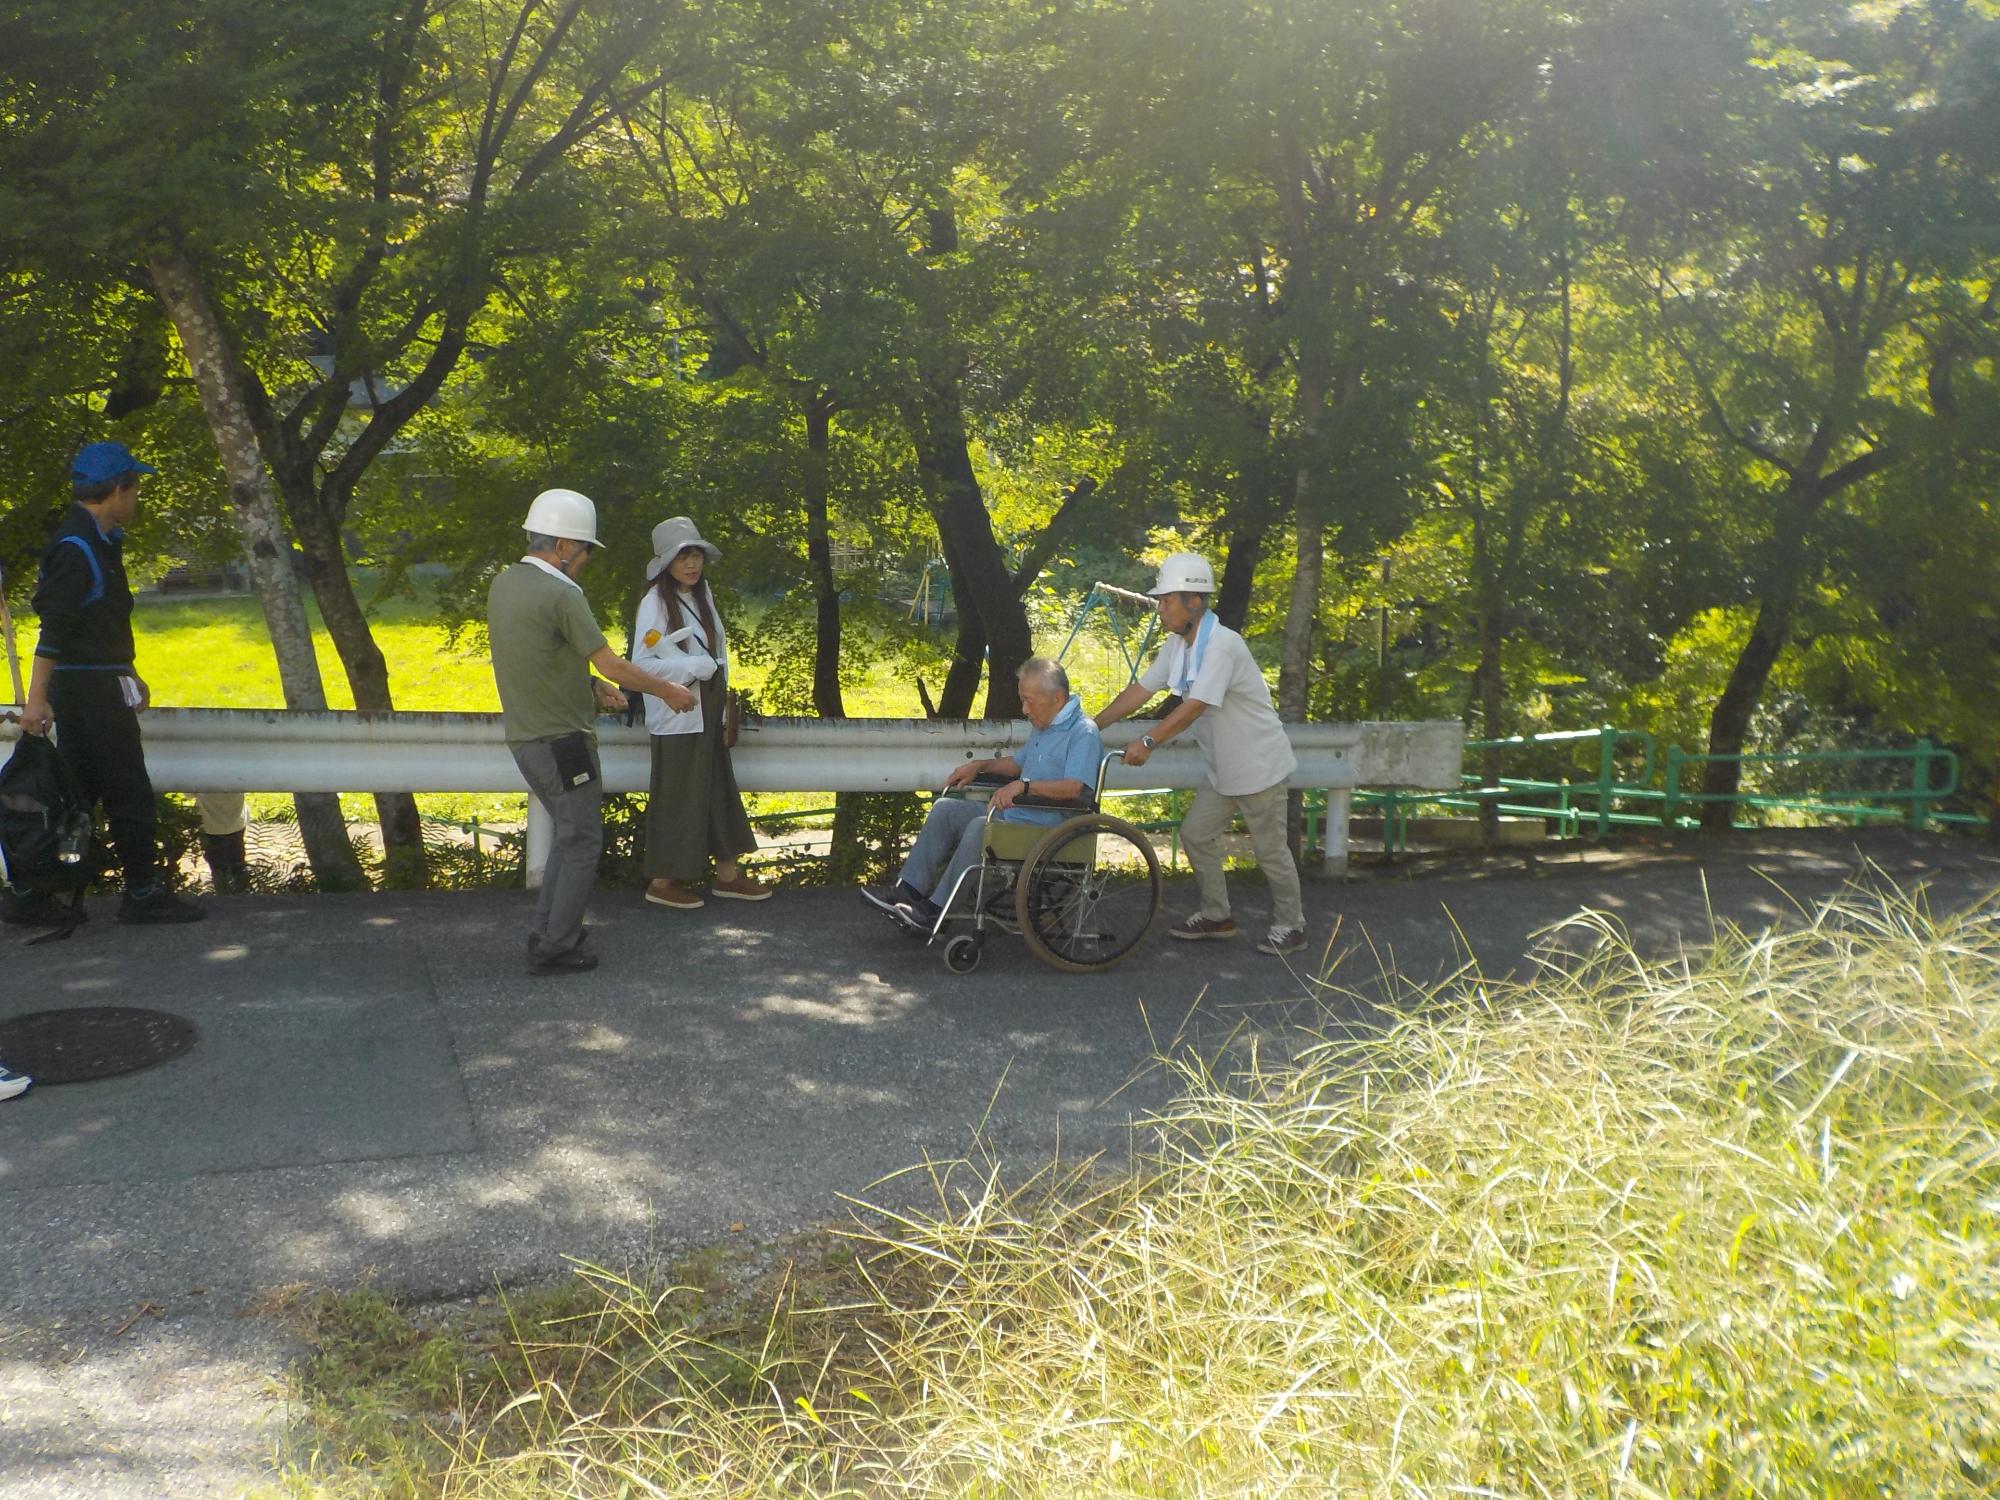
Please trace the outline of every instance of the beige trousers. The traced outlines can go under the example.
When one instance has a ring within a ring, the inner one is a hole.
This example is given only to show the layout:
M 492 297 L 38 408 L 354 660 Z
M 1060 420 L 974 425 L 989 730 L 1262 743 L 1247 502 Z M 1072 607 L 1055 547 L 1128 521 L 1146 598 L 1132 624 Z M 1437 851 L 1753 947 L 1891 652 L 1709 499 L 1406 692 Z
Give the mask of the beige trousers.
M 1270 887 L 1273 922 L 1276 926 L 1304 930 L 1299 874 L 1287 840 L 1287 790 L 1282 782 L 1264 791 L 1246 796 L 1227 796 L 1206 785 L 1199 790 L 1180 828 L 1182 842 L 1197 877 L 1201 898 L 1201 916 L 1215 921 L 1229 917 L 1230 909 L 1223 868 L 1222 840 L 1234 816 L 1240 812 L 1256 858 Z

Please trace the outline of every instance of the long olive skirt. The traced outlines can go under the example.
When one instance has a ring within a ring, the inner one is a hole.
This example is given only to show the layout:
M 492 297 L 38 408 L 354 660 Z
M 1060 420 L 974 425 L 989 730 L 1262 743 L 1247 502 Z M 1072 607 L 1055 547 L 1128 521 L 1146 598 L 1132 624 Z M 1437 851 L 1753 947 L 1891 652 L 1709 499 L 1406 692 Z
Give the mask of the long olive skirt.
M 724 674 L 719 673 L 701 685 L 700 696 L 705 725 L 699 734 L 651 735 L 651 776 L 646 828 L 646 872 L 649 878 L 696 882 L 707 879 L 711 860 L 727 861 L 755 851 L 758 845 L 745 813 L 728 751 L 723 745 Z

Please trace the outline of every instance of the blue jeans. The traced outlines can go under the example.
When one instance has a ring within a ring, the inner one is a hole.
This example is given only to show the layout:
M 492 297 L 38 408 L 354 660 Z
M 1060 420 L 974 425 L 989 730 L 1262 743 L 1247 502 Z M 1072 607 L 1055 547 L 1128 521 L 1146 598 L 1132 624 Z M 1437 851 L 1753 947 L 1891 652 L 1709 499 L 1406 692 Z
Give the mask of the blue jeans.
M 900 879 L 942 905 L 963 873 L 974 868 L 981 858 L 983 827 L 988 807 L 984 802 L 942 797 L 934 802 L 903 866 Z

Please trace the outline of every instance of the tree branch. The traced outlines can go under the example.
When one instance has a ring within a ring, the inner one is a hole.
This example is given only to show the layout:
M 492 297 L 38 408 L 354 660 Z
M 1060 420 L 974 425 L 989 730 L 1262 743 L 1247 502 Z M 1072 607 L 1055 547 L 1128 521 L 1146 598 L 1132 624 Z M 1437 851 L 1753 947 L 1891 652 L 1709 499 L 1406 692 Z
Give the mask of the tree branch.
M 1788 480 L 1795 479 L 1798 471 L 1796 466 L 1779 455 L 1775 450 L 1751 437 L 1747 431 L 1740 431 L 1729 419 L 1711 383 L 1704 374 L 1699 363 L 1680 338 L 1664 305 L 1665 296 L 1662 292 L 1662 327 L 1669 342 L 1680 356 L 1712 418 L 1728 440 L 1785 474 Z M 1663 278 L 1660 283 L 1663 288 L 1672 284 Z
M 1049 559 L 1055 552 L 1074 517 L 1099 489 L 1099 483 L 1095 478 L 1087 476 L 1078 481 L 1065 496 L 1056 513 L 1025 551 L 1011 581 L 1015 597 L 1023 597 L 1039 576 Z
M 1816 500 L 1824 500 L 1898 461 L 1903 455 L 1902 450 L 1894 443 L 1878 445 L 1818 479 L 1813 488 Z

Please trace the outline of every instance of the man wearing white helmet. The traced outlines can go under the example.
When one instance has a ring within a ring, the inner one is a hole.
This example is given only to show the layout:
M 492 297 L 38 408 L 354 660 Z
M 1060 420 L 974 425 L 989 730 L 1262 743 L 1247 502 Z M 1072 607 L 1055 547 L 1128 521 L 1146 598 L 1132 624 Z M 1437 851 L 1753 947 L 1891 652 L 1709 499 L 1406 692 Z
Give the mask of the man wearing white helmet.
M 496 575 L 488 596 L 490 646 L 508 746 L 528 786 L 552 816 L 554 838 L 528 943 L 527 969 L 530 974 L 549 975 L 592 970 L 599 959 L 586 945 L 582 920 L 602 846 L 602 782 L 595 735 L 596 712 L 626 706 L 621 686 L 652 694 L 679 710 L 692 706 L 693 695 L 685 685 L 658 678 L 613 653 L 576 580 L 598 544 L 594 502 L 574 490 L 550 489 L 534 498 L 526 518 L 528 554 Z
M 1222 840 L 1234 815 L 1240 813 L 1272 895 L 1272 924 L 1258 950 L 1282 956 L 1303 948 L 1306 942 L 1299 878 L 1288 842 L 1286 781 L 1297 765 L 1263 675 L 1240 634 L 1221 625 L 1207 605 L 1215 586 L 1210 564 L 1194 553 L 1178 553 L 1164 560 L 1152 590 L 1168 641 L 1144 673 L 1095 717 L 1102 730 L 1168 690 L 1183 700 L 1164 721 L 1126 746 L 1125 765 L 1142 766 L 1154 748 L 1191 728 L 1203 752 L 1207 776 L 1180 828 L 1201 892 L 1201 908 L 1170 929 L 1170 936 L 1191 941 L 1236 937 L 1223 870 Z

